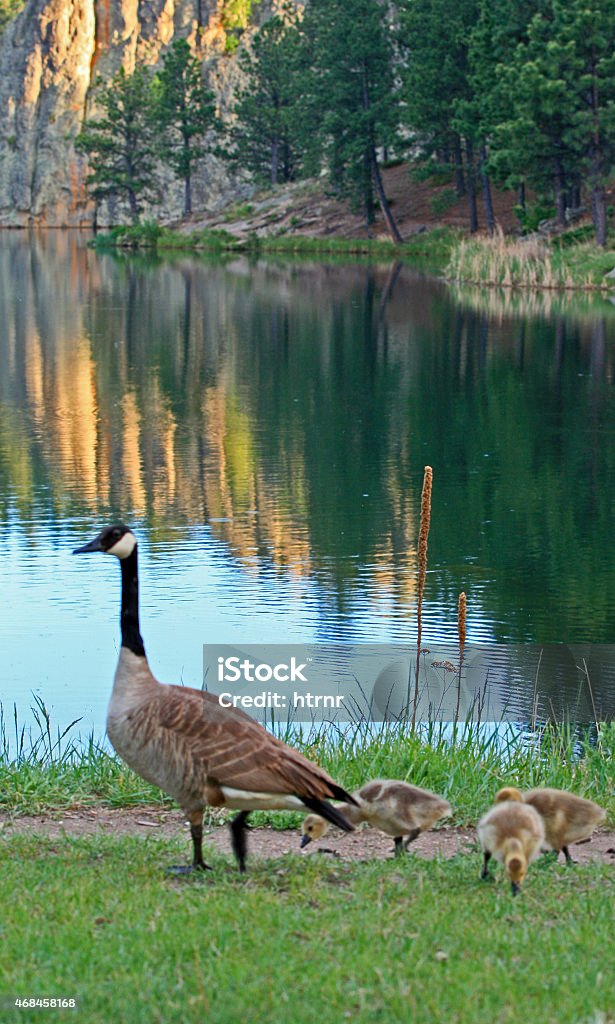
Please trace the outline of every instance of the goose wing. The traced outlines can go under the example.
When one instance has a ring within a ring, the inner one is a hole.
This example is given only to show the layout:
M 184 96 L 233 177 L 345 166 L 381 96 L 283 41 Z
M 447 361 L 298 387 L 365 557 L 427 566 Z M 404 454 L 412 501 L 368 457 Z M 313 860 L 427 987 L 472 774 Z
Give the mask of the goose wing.
M 202 766 L 209 780 L 218 785 L 246 791 L 296 795 L 301 798 L 332 798 L 355 803 L 354 799 L 331 779 L 326 772 L 295 750 L 273 736 L 240 709 L 221 707 L 216 696 L 199 690 L 170 686 L 162 698 L 158 716 L 159 723 L 189 755 L 195 766 Z

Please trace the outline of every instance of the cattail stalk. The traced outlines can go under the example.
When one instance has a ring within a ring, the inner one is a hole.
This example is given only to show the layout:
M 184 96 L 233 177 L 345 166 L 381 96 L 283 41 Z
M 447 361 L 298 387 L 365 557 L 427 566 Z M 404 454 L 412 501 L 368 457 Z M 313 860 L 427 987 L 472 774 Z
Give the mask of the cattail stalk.
M 421 500 L 421 511 L 418 548 L 418 593 L 417 616 L 417 652 L 412 720 L 412 728 L 415 729 L 419 689 L 419 677 L 422 631 L 422 603 L 426 577 L 427 563 L 428 538 L 430 525 L 433 472 L 432 467 L 426 466 L 424 470 L 424 476 Z
M 464 650 L 466 639 L 466 613 L 467 609 L 466 596 L 465 591 L 459 594 L 458 605 L 458 628 L 459 650 L 458 687 L 457 688 L 457 702 L 455 716 L 455 723 L 457 723 L 459 716 L 462 670 Z

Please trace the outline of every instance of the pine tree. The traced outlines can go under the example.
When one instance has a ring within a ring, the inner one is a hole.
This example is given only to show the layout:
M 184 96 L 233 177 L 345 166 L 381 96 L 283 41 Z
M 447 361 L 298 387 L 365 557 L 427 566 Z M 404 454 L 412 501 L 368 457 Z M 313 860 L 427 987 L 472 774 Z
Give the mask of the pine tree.
M 143 201 L 153 193 L 155 158 L 151 79 L 145 68 L 138 68 L 129 76 L 122 68 L 96 98 L 104 113 L 101 118 L 88 120 L 76 140 L 76 147 L 87 153 L 90 169 L 87 180 L 93 195 L 98 199 L 114 196 L 127 200 L 133 224 L 137 222 Z
M 192 212 L 192 176 L 195 163 L 206 153 L 205 135 L 216 127 L 215 104 L 213 94 L 205 85 L 200 61 L 192 54 L 189 45 L 184 38 L 175 41 L 163 57 L 163 67 L 154 79 L 155 106 L 161 130 L 158 146 L 160 157 L 184 183 L 184 197 L 183 212 L 186 217 Z
M 613 173 L 615 163 L 615 0 L 557 0 L 553 4 L 553 33 L 549 48 L 553 56 L 559 59 L 558 70 L 567 87 L 570 124 L 565 133 L 565 141 L 578 156 L 580 169 L 588 181 L 597 244 L 604 248 L 607 243 L 607 221 L 606 186 Z
M 507 63 L 500 70 L 502 92 L 507 96 L 511 115 L 495 128 L 496 155 L 494 159 L 518 177 L 524 174 L 536 188 L 545 191 L 547 175 L 554 192 L 559 223 L 565 223 L 566 193 L 581 175 L 587 179 L 591 193 L 592 211 L 598 245 L 606 245 L 607 223 L 605 187 L 615 165 L 615 55 L 612 44 L 615 34 L 615 0 L 546 0 L 529 23 L 526 37 L 512 52 Z
M 501 126 L 511 120 L 510 85 L 504 73 L 517 46 L 527 41 L 529 26 L 534 15 L 544 4 L 546 0 L 517 0 L 513 4 L 508 0 L 479 0 L 477 18 L 469 33 L 468 46 L 468 59 L 471 91 L 473 99 L 473 117 L 479 138 L 490 155 L 488 162 L 491 171 L 496 172 L 500 182 L 509 187 L 515 186 L 519 189 L 520 211 L 525 209 L 525 185 L 528 180 L 526 153 L 527 139 L 509 155 L 508 164 L 504 153 L 495 148 L 496 134 Z
M 484 141 L 479 128 L 479 118 L 469 64 L 470 34 L 478 16 L 478 0 L 460 0 L 452 6 L 448 0 L 399 0 L 400 18 L 400 41 L 403 58 L 400 74 L 403 84 L 403 120 L 425 157 L 436 160 L 436 165 L 455 168 L 457 194 L 468 194 L 470 227 L 473 232 L 478 229 L 476 204 L 476 154 L 480 156 L 481 175 L 486 202 L 488 224 L 492 217 L 489 186 L 484 167 Z
M 300 92 L 299 38 L 296 10 L 287 9 L 281 14 L 270 18 L 256 34 L 250 51 L 244 51 L 239 60 L 246 81 L 238 93 L 234 108 L 234 122 L 229 132 L 231 143 L 230 158 L 235 166 L 249 171 L 259 179 L 274 185 L 292 180 L 296 177 L 300 160 L 300 150 L 296 134 L 296 123 L 302 112 L 297 109 Z
M 368 224 L 373 221 L 374 191 L 394 241 L 402 241 L 385 195 L 376 150 L 395 145 L 399 121 L 398 98 L 394 68 L 393 38 L 387 5 L 379 0 L 312 0 L 306 11 L 302 27 L 302 36 L 312 70 L 304 79 L 304 95 L 310 115 L 303 130 L 317 140 L 331 181 L 340 195 L 350 198 L 355 206 L 364 210 Z

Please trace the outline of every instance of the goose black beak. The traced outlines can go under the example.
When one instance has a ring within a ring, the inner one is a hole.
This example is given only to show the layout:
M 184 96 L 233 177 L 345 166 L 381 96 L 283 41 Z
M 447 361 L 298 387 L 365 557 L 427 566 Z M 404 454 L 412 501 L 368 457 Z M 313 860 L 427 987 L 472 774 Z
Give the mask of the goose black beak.
M 73 555 L 78 554 L 95 552 L 103 550 L 100 539 L 100 535 L 91 541 L 80 547 L 74 549 L 72 553 Z
M 309 844 L 312 841 L 310 836 L 308 834 L 304 834 L 302 837 L 300 844 L 300 847 L 303 848 Z

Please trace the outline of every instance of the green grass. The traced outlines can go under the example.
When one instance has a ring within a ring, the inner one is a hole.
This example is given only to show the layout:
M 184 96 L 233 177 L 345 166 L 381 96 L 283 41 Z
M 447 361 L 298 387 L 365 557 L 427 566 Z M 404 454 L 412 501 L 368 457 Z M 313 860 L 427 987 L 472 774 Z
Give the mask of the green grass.
M 339 734 L 311 729 L 302 736 L 288 737 L 307 756 L 323 766 L 338 782 L 351 790 L 376 777 L 402 778 L 438 792 L 452 803 L 456 823 L 475 823 L 501 786 L 513 784 L 525 789 L 542 784 L 571 790 L 605 805 L 611 823 L 615 823 L 615 794 L 613 785 L 615 756 L 615 723 L 600 725 L 597 737 L 562 725 L 544 726 L 530 742 L 511 729 L 505 736 L 485 733 L 476 725 L 460 725 L 454 738 L 444 727 L 433 725 L 414 733 L 409 726 L 401 729 L 385 727 L 378 734 L 364 725 Z M 154 787 L 144 782 L 120 761 L 91 740 L 85 746 L 41 732 L 44 740 L 33 751 L 14 758 L 9 754 L 6 736 L 0 759 L 0 809 L 17 813 L 33 813 L 49 808 L 102 805 L 115 807 L 145 804 L 169 804 L 168 798 Z M 256 823 L 268 822 L 280 828 L 298 825 L 298 815 L 264 812 L 253 817 Z
M 468 1024 L 533 1021 L 543 1024 L 612 1024 L 615 1001 L 615 946 L 612 918 L 615 881 L 612 869 L 601 865 L 567 869 L 546 859 L 532 866 L 521 895 L 514 900 L 499 870 L 493 883 L 479 882 L 479 852 L 426 863 L 414 855 L 397 861 L 350 864 L 292 854 L 275 861 L 253 861 L 248 875 L 240 876 L 229 859 L 213 855 L 214 872 L 180 882 L 164 875 L 163 868 L 183 853 L 176 843 L 157 839 L 46 839 L 21 836 L 2 840 L 0 895 L 2 906 L 1 1021 L 79 1020 L 94 1024 L 202 1023 L 339 1024 L 343 1021 Z M 12 1010 L 12 999 L 33 996 L 76 997 L 78 1011 Z
M 100 251 L 153 249 L 160 253 L 173 251 L 192 252 L 200 251 L 262 253 L 296 255 L 324 255 L 397 259 L 419 264 L 434 271 L 442 270 L 447 264 L 453 247 L 459 238 L 459 233 L 449 228 L 439 228 L 413 236 L 402 245 L 380 239 L 315 238 L 293 233 L 275 234 L 265 237 L 254 234 L 242 240 L 222 229 L 182 232 L 162 227 L 151 221 L 139 225 L 114 227 L 109 233 L 98 233 L 90 244 Z

